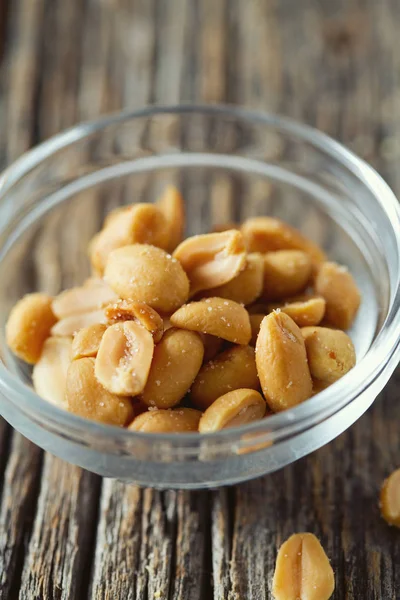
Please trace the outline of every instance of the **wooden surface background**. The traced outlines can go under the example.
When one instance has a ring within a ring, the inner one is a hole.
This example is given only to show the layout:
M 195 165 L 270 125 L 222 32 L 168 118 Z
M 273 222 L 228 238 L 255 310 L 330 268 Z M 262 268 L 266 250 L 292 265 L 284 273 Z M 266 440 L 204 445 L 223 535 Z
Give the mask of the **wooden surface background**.
M 400 532 L 389 528 L 379 517 L 378 492 L 382 479 L 400 463 L 398 378 L 396 374 L 374 406 L 356 425 L 325 448 L 274 475 L 231 488 L 207 492 L 162 492 L 139 489 L 99 478 L 44 453 L 0 422 L 0 599 L 87 599 L 260 600 L 271 598 L 270 588 L 277 548 L 292 532 L 308 530 L 319 536 L 333 564 L 336 582 L 335 600 L 400 599 Z M 227 101 L 283 113 L 314 125 L 341 140 L 374 165 L 400 194 L 400 3 L 396 0 L 11 0 L 0 0 L 0 162 L 5 166 L 32 145 L 76 122 L 123 107 L 138 107 L 153 102 Z

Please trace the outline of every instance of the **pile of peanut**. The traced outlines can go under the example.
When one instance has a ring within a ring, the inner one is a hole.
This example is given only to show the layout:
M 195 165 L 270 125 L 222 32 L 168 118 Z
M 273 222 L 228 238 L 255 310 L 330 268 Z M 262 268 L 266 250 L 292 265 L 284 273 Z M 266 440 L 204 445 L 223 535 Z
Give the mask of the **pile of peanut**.
M 7 340 L 10 348 L 18 357 L 33 365 L 33 384 L 38 395 L 82 417 L 143 432 L 211 432 L 247 423 L 298 405 L 346 374 L 355 365 L 355 351 L 350 338 L 343 330 L 350 328 L 360 303 L 360 294 L 352 277 L 346 268 L 327 260 L 323 251 L 299 232 L 276 218 L 258 217 L 248 219 L 240 226 L 218 227 L 214 232 L 182 239 L 185 222 L 183 200 L 177 188 L 169 186 L 156 204 L 138 204 L 120 208 L 108 215 L 102 230 L 90 241 L 89 252 L 93 275 L 80 286 L 64 291 L 54 298 L 42 293 L 27 294 L 12 310 L 7 323 Z

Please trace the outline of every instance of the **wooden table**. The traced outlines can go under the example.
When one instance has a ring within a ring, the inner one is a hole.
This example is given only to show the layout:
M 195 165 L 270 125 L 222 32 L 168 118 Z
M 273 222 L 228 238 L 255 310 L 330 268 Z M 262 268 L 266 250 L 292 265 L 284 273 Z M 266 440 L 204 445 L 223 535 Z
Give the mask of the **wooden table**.
M 335 599 L 400 599 L 400 532 L 389 528 L 379 516 L 378 493 L 382 479 L 400 463 L 399 432 L 400 408 L 396 375 L 370 411 L 357 424 L 331 444 L 278 473 L 242 485 L 210 492 L 163 492 L 140 489 L 97 477 L 45 454 L 2 422 L 0 428 L 0 598 L 47 599 L 219 599 L 238 600 L 271 598 L 270 588 L 277 548 L 292 532 L 307 530 L 319 536 L 330 558 L 336 575 Z M 399 194 L 400 188 L 400 5 L 396 0 L 33 0 L 0 0 L 0 51 L 2 56 L 0 86 L 0 160 L 4 166 L 31 146 L 78 121 L 124 107 L 138 107 L 153 102 L 231 102 L 283 113 L 315 126 L 343 141 L 377 168 Z

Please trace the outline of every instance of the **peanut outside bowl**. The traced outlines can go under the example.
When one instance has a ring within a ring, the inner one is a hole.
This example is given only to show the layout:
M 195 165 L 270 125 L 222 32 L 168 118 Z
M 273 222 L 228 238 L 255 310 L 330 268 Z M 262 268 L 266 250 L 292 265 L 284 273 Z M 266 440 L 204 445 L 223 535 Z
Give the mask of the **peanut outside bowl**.
M 374 170 L 335 141 L 313 129 L 279 117 L 224 106 L 151 107 L 135 112 L 121 113 L 75 127 L 47 141 L 18 160 L 0 177 L 0 413 L 19 431 L 41 447 L 62 458 L 101 475 L 148 486 L 179 488 L 201 488 L 238 482 L 277 470 L 329 442 L 356 421 L 373 402 L 398 364 L 400 328 L 399 297 L 399 208 L 395 196 Z M 359 358 L 356 367 L 337 383 L 296 408 L 243 427 L 206 435 L 152 435 L 132 432 L 91 422 L 63 411 L 38 397 L 31 389 L 30 370 L 11 355 L 5 343 L 5 322 L 10 308 L 24 293 L 41 290 L 53 293 L 81 281 L 90 272 L 85 250 L 88 240 L 100 226 L 102 214 L 119 204 L 155 200 L 167 183 L 178 184 L 187 202 L 187 235 L 208 231 L 214 223 L 265 214 L 282 217 L 325 248 L 331 258 L 348 266 L 362 291 L 363 302 L 351 333 Z

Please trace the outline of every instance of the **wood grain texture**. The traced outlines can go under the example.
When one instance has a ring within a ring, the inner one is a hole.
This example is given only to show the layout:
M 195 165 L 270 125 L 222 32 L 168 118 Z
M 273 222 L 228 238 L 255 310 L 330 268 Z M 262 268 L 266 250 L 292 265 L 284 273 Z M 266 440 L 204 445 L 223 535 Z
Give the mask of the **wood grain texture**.
M 227 489 L 208 492 L 164 492 L 144 490 L 96 477 L 46 454 L 42 465 L 42 452 L 1 423 L 0 428 L 1 503 L 0 508 L 0 598 L 99 599 L 248 600 L 268 599 L 278 546 L 294 531 L 312 531 L 321 539 L 335 571 L 336 588 L 333 600 L 398 600 L 400 596 L 400 546 L 398 532 L 381 521 L 377 500 L 381 482 L 399 463 L 398 373 L 369 412 L 350 430 L 321 450 L 276 474 Z M 195 0 L 68 0 L 13 0 L 4 11 L 5 1 L 0 0 L 0 51 L 5 39 L 0 75 L 0 160 L 9 162 L 33 144 L 78 121 L 124 107 L 135 108 L 151 102 L 166 103 L 202 101 L 243 103 L 258 109 L 282 112 L 315 126 L 340 139 L 377 167 L 399 194 L 399 174 L 400 6 L 397 0 L 330 0 L 294 2 L 290 0 Z M 75 268 L 83 246 L 76 237 L 74 253 L 54 253 L 57 239 L 73 235 L 59 215 L 53 215 L 35 240 L 33 251 L 36 280 L 41 287 L 54 291 L 84 276 Z M 244 191 L 225 178 L 214 181 L 210 215 L 214 222 L 238 216 L 238 203 Z M 95 214 L 95 199 L 72 206 L 66 213 L 85 223 L 87 235 L 98 226 L 101 215 Z M 265 201 L 267 189 L 252 189 L 253 203 Z M 148 181 L 141 188 L 124 190 L 127 195 L 147 193 Z M 63 261 L 64 281 L 59 278 L 59 261 Z M 118 195 L 110 199 L 109 208 L 121 200 Z

